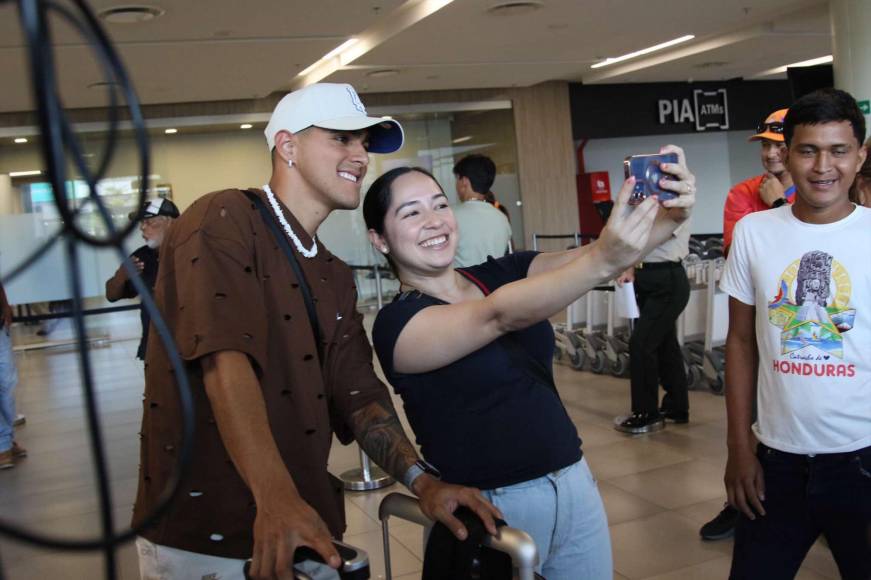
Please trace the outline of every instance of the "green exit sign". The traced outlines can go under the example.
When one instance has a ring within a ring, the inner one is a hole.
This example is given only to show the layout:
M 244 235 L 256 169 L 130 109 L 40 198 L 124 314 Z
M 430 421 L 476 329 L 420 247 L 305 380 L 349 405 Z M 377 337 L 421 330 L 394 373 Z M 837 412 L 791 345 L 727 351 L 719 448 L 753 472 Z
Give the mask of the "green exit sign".
M 871 114 L 871 100 L 864 100 L 858 102 L 859 107 L 863 114 L 867 115 Z

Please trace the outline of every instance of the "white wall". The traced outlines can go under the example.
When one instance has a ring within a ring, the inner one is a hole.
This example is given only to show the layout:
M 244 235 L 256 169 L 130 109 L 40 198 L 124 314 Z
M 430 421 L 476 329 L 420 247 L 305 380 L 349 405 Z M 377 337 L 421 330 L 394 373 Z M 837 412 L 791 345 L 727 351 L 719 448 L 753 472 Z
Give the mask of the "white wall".
M 608 170 L 613 197 L 617 193 L 624 179 L 623 160 L 627 155 L 657 153 L 661 145 L 674 144 L 682 147 L 686 153 L 688 166 L 697 178 L 697 204 L 693 212 L 690 225 L 692 233 L 722 233 L 723 208 L 728 190 L 736 183 L 761 172 L 758 144 L 746 142 L 748 135 L 746 131 L 702 133 L 590 140 L 584 150 L 585 167 L 588 172 Z

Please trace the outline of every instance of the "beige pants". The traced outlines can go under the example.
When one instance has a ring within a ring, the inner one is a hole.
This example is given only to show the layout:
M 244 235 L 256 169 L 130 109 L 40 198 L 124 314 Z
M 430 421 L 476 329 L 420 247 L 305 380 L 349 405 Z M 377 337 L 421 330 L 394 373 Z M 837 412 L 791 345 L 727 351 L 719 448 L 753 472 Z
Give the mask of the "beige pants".
M 144 538 L 140 537 L 136 540 L 141 580 L 244 580 L 243 568 L 246 560 L 219 557 L 191 552 L 155 544 Z M 338 573 L 327 566 L 311 562 L 305 562 L 294 566 L 298 579 L 323 580 L 338 580 Z

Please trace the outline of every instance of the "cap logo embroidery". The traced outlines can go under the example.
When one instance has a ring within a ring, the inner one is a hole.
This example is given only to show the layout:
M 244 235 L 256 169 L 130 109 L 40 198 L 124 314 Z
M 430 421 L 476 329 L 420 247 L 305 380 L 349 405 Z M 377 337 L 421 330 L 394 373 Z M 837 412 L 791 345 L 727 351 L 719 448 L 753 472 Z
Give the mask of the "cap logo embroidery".
M 346 88 L 352 101 L 353 106 L 361 113 L 366 114 L 366 110 L 362 102 L 353 87 L 347 86 Z

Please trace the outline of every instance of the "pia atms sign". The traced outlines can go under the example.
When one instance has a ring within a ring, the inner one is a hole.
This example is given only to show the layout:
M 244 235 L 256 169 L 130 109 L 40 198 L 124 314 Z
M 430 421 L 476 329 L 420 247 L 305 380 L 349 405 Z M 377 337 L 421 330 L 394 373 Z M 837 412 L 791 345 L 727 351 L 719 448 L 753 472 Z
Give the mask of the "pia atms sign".
M 725 88 L 713 90 L 694 90 L 692 98 L 676 99 L 658 99 L 658 117 L 660 125 L 680 125 L 688 123 L 694 123 L 696 131 L 719 130 L 729 130 L 729 121 L 727 93 Z

